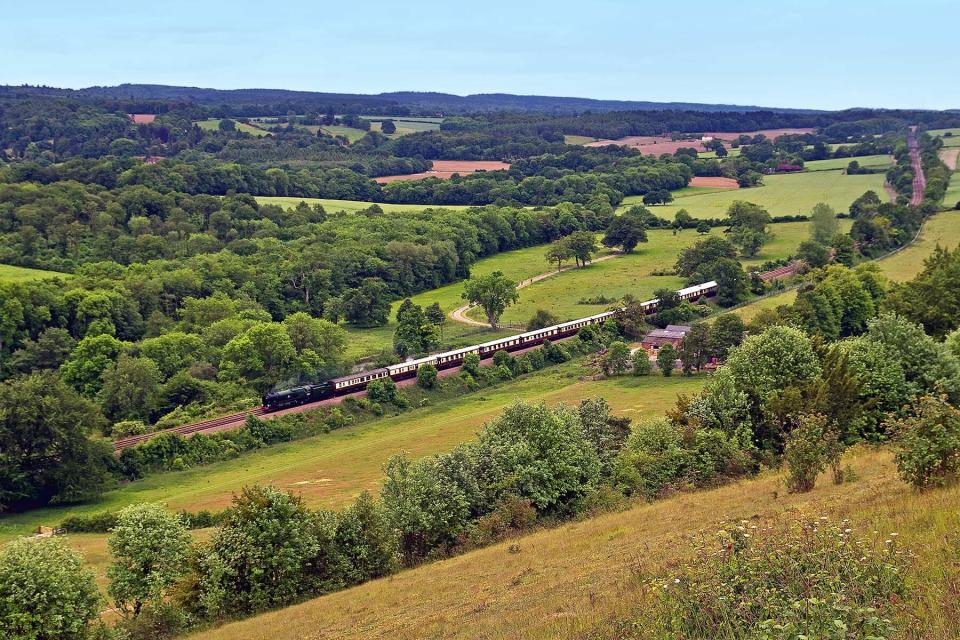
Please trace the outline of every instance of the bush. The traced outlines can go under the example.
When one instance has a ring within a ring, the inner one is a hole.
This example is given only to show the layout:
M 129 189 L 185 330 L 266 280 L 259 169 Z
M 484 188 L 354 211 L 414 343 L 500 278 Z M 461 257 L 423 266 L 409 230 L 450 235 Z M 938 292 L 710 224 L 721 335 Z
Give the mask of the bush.
M 826 468 L 829 450 L 827 441 L 829 435 L 826 428 L 826 418 L 820 414 L 806 414 L 798 417 L 798 422 L 787 437 L 783 457 L 788 470 L 786 484 L 790 492 L 807 492 L 813 490 L 818 475 Z
M 107 533 L 117 524 L 117 514 L 112 512 L 104 512 L 85 516 L 80 515 L 71 516 L 63 520 L 59 527 L 63 532 L 70 533 Z
M 887 429 L 897 434 L 898 450 L 895 457 L 900 477 L 920 490 L 943 485 L 956 481 L 960 468 L 960 411 L 949 404 L 945 396 L 928 396 L 919 399 L 913 409 L 913 416 L 891 422 Z
M 470 375 L 475 378 L 480 375 L 480 368 L 481 360 L 479 355 L 475 353 L 469 353 L 464 356 L 461 367 L 461 371 Z
M 645 633 L 639 637 L 704 639 L 723 638 L 815 638 L 823 640 L 845 640 L 849 638 L 891 638 L 896 631 L 889 618 L 895 602 L 908 593 L 903 576 L 904 554 L 892 542 L 879 551 L 853 533 L 845 521 L 838 526 L 830 526 L 823 518 L 785 528 L 742 524 L 721 529 L 716 543 L 699 543 L 696 558 L 675 574 L 651 584 L 653 604 L 634 625 Z
M 435 366 L 430 364 L 424 364 L 417 369 L 416 379 L 418 387 L 425 389 L 432 389 L 436 386 L 438 379 L 438 372 Z
M 633 375 L 638 376 L 644 376 L 649 375 L 652 371 L 652 365 L 650 361 L 648 353 L 645 349 L 641 348 L 634 353 L 632 357 Z
M 366 389 L 366 397 L 372 403 L 387 403 L 392 404 L 400 408 L 404 408 L 409 405 L 406 397 L 397 387 L 395 382 L 389 378 L 382 378 L 369 383 Z
M 657 356 L 657 364 L 663 376 L 667 377 L 671 376 L 672 372 L 675 367 L 676 361 L 678 354 L 676 349 L 671 344 L 665 344 L 659 348 Z
M 89 625 L 99 614 L 101 601 L 92 571 L 84 568 L 83 556 L 68 548 L 64 542 L 56 538 L 36 539 L 20 538 L 0 549 L 0 637 L 12 640 L 38 640 L 42 639 L 79 640 L 88 637 Z
M 513 358 L 506 350 L 500 350 L 495 352 L 491 363 L 496 367 L 505 366 L 511 369 L 513 368 Z

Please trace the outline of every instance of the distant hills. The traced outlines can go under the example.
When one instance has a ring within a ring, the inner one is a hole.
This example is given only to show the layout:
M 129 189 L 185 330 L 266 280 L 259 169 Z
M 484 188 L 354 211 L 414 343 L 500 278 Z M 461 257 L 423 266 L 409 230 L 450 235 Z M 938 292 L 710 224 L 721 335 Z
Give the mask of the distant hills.
M 276 89 L 241 89 L 231 90 L 146 84 L 123 84 L 116 86 L 95 86 L 77 90 L 35 86 L 0 86 L 0 95 L 66 96 L 125 101 L 184 101 L 209 106 L 214 105 L 287 104 L 300 106 L 307 105 L 360 109 L 366 112 L 388 113 L 395 109 L 398 115 L 409 113 L 442 113 L 446 115 L 480 112 L 503 111 L 569 115 L 587 112 L 670 110 L 684 110 L 704 112 L 736 112 L 763 111 L 794 113 L 824 113 L 824 111 L 747 105 L 614 100 L 496 93 L 461 96 L 436 92 L 390 92 L 373 95 L 317 92 Z

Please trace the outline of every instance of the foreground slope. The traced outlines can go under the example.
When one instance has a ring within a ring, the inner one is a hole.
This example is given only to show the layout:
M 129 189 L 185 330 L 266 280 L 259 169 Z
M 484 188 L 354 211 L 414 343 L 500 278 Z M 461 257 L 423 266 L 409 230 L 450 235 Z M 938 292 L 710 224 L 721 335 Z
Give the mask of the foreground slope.
M 781 478 L 776 472 L 710 491 L 687 494 L 539 532 L 270 613 L 191 636 L 196 640 L 282 640 L 335 638 L 534 638 L 581 637 L 588 629 L 602 629 L 609 618 L 627 616 L 648 578 L 665 573 L 691 553 L 690 535 L 711 535 L 722 522 L 742 519 L 795 518 L 801 514 L 845 518 L 868 538 L 898 533 L 900 542 L 918 554 L 911 578 L 917 596 L 908 605 L 922 609 L 922 620 L 912 622 L 911 637 L 938 639 L 952 637 L 954 620 L 960 609 L 960 573 L 957 510 L 960 505 L 960 487 L 918 494 L 897 479 L 890 452 L 863 448 L 848 458 L 860 478 L 851 484 L 833 486 L 825 475 L 813 493 L 798 495 L 785 494 Z M 904 610 L 902 624 L 910 614 Z

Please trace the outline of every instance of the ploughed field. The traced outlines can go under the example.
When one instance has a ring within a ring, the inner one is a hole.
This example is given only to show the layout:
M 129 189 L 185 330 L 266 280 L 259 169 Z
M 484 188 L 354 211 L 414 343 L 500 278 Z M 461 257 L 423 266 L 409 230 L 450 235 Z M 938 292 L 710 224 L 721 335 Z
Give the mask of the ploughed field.
M 511 164 L 498 161 L 473 161 L 451 160 L 432 160 L 433 168 L 425 172 L 376 177 L 375 181 L 381 184 L 385 184 L 396 181 L 411 180 L 418 180 L 431 177 L 443 179 L 449 179 L 455 174 L 465 174 L 480 171 L 493 171 L 510 169 Z
M 672 154 L 681 148 L 692 148 L 700 152 L 707 151 L 700 140 L 673 140 L 668 136 L 628 136 L 613 140 L 607 139 L 590 142 L 567 142 L 573 144 L 583 144 L 589 147 L 598 147 L 612 145 L 618 145 L 637 149 L 641 154 L 648 155 Z M 740 135 L 754 136 L 760 134 L 764 135 L 771 140 L 783 135 L 811 133 L 815 130 L 811 128 L 786 128 L 751 131 L 747 132 L 707 132 L 702 135 L 707 138 L 714 138 L 726 142 L 725 146 L 729 148 L 729 142 L 738 139 Z M 579 140 L 584 136 L 565 136 Z

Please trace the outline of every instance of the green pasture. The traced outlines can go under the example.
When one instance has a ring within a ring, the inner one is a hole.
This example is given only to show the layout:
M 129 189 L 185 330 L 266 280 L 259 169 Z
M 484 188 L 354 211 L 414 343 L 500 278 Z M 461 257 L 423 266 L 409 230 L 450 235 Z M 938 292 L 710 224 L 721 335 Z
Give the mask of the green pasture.
M 0 264 L 0 282 L 23 282 L 60 277 L 70 277 L 70 274 L 66 274 L 58 272 L 28 268 L 10 265 Z
M 923 269 L 925 259 L 929 256 L 937 245 L 945 248 L 954 249 L 960 245 L 960 211 L 942 211 L 929 218 L 924 224 L 917 240 L 902 250 L 877 262 L 886 276 L 892 280 L 901 281 L 912 279 Z
M 943 201 L 943 206 L 946 208 L 954 208 L 960 201 L 960 169 L 951 175 L 951 179 Z
M 577 135 L 564 135 L 564 143 L 570 145 L 583 145 L 597 141 L 597 138 L 589 136 Z
M 717 158 L 716 152 L 712 151 L 706 151 L 704 152 L 699 152 L 697 157 L 705 159 Z M 740 155 L 741 150 L 740 146 L 736 148 L 727 148 L 727 157 L 736 157 Z
M 331 126 L 315 127 L 311 128 L 315 132 L 317 128 L 321 128 L 328 134 L 334 136 L 341 136 L 346 137 L 349 143 L 352 144 L 364 136 L 367 132 L 359 129 L 338 125 L 329 125 Z
M 684 285 L 682 278 L 675 276 L 653 276 L 652 272 L 671 271 L 680 251 L 700 240 L 701 236 L 692 230 L 686 230 L 674 235 L 672 231 L 659 229 L 648 231 L 649 243 L 639 245 L 633 253 L 593 264 L 581 269 L 568 270 L 520 290 L 519 303 L 507 309 L 502 319 L 505 323 L 524 323 L 539 309 L 547 310 L 564 320 L 588 316 L 605 310 L 610 304 L 592 305 L 578 303 L 579 299 L 601 296 L 618 299 L 627 294 L 643 299 L 650 298 L 655 290 L 661 288 L 679 288 Z M 747 266 L 758 265 L 769 260 L 781 259 L 793 254 L 799 244 L 809 238 L 809 222 L 796 222 L 771 225 L 774 237 L 755 258 L 743 261 Z M 477 320 L 484 320 L 481 309 L 472 309 L 468 315 Z M 849 230 L 850 220 L 841 220 L 841 230 Z M 721 228 L 713 228 L 711 234 L 720 236 L 723 232 Z
M 859 163 L 861 167 L 888 167 L 893 164 L 893 160 L 891 156 L 883 154 L 865 156 L 808 161 L 804 163 L 804 167 L 805 171 L 819 171 L 837 169 L 846 169 L 850 162 L 855 160 Z
M 311 205 L 320 203 L 328 212 L 343 211 L 349 213 L 353 213 L 364 210 L 375 204 L 387 213 L 407 211 L 421 211 L 427 209 L 442 209 L 463 210 L 470 207 L 463 205 L 444 206 L 376 203 L 364 201 L 342 200 L 334 199 L 272 196 L 256 196 L 256 200 L 261 204 L 269 204 L 276 205 L 286 208 L 292 208 L 298 206 L 301 201 Z
M 960 146 L 960 128 L 953 128 L 949 129 L 939 129 L 926 131 L 932 136 L 939 137 L 943 139 L 944 146 L 951 147 Z M 950 133 L 950 136 L 944 137 L 945 133 Z
M 237 130 L 243 132 L 248 133 L 254 136 L 259 137 L 270 135 L 269 132 L 242 122 L 234 120 Z M 221 119 L 217 118 L 205 119 L 194 123 L 202 129 L 214 131 L 218 129 Z
M 651 211 L 660 217 L 672 220 L 677 210 L 686 209 L 694 218 L 724 218 L 729 205 L 736 200 L 744 200 L 764 206 L 773 216 L 786 215 L 808 214 L 817 202 L 825 202 L 840 212 L 846 212 L 850 204 L 867 190 L 873 190 L 883 197 L 884 174 L 855 175 L 849 176 L 837 170 L 764 176 L 764 186 L 744 189 L 711 190 L 707 192 L 693 192 L 689 188 L 678 190 L 673 203 L 650 207 Z M 627 208 L 642 201 L 640 197 L 627 197 L 620 208 Z

